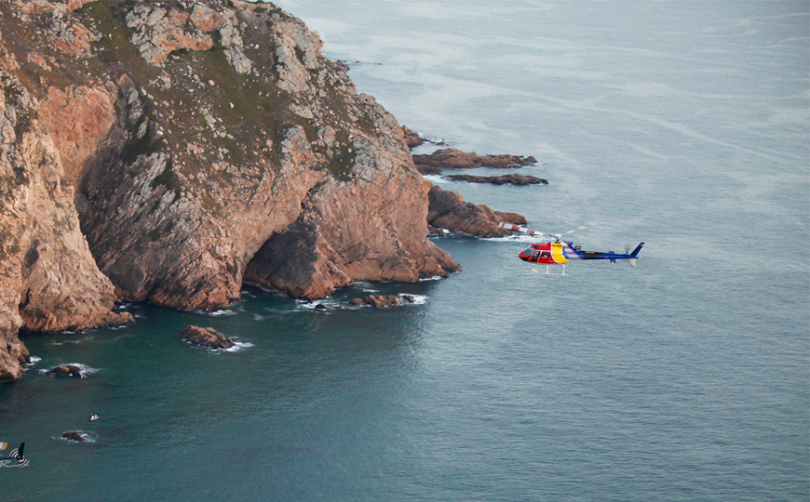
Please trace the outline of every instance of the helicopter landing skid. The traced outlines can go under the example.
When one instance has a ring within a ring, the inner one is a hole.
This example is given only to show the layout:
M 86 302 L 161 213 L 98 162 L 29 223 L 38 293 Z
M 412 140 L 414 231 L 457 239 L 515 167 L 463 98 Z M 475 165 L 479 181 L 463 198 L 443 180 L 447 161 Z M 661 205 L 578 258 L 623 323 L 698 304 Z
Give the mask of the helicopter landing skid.
M 537 269 L 531 269 L 535 272 L 541 275 L 549 275 L 568 276 L 565 272 L 565 265 L 562 265 L 563 268 L 562 273 L 554 273 L 549 271 L 550 264 L 546 266 L 546 271 L 542 272 Z

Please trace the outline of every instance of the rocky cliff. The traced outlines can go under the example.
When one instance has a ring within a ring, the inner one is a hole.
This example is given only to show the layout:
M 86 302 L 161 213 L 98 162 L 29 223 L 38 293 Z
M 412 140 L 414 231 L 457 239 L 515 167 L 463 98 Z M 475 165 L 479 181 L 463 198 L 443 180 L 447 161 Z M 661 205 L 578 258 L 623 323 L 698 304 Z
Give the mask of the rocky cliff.
M 245 279 L 298 297 L 319 298 L 354 280 L 409 280 L 447 274 L 459 268 L 449 255 L 426 239 L 429 184 L 415 170 L 398 122 L 369 96 L 358 94 L 344 70 L 320 55 L 321 41 L 300 21 L 271 4 L 224 0 L 168 1 L 0 0 L 0 256 L 0 380 L 16 379 L 28 354 L 17 337 L 18 328 L 37 331 L 76 330 L 127 322 L 127 315 L 113 312 L 115 299 L 144 300 L 181 309 L 219 309 L 237 298 Z

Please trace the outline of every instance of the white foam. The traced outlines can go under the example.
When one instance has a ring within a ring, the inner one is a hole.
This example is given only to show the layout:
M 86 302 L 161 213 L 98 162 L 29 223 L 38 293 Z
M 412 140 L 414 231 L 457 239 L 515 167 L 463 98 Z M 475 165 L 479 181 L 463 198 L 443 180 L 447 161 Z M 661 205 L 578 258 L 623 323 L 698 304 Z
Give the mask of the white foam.
M 440 280 L 444 277 L 441 276 L 435 275 L 429 278 L 421 278 L 420 277 L 419 282 L 431 281 L 435 281 Z
M 235 315 L 238 313 L 230 309 L 221 309 L 223 310 L 212 311 L 214 312 L 197 311 L 197 313 L 208 316 L 214 317 L 218 317 Z
M 412 305 L 423 305 L 427 303 L 428 297 L 429 296 L 423 295 L 408 295 L 406 296 L 411 296 L 414 300 L 412 303 L 408 304 L 403 304 L 403 306 Z
M 23 367 L 29 368 L 32 367 L 42 360 L 40 359 L 42 358 L 35 356 L 30 356 L 30 362 L 23 365 Z
M 435 184 L 446 183 L 450 181 L 444 177 L 445 176 L 432 174 L 430 175 L 423 175 L 423 178 L 429 181 L 433 184 Z
M 222 352 L 237 352 L 254 346 L 254 344 L 247 342 L 241 342 L 235 341 L 235 345 L 232 347 L 226 349 L 222 349 Z
M 551 239 L 534 236 L 523 234 L 518 234 L 520 235 L 515 235 L 503 237 L 497 237 L 479 238 L 482 240 L 494 242 L 499 242 L 510 243 L 519 242 L 534 243 L 547 242 Z
M 304 300 L 296 300 L 296 302 L 300 308 L 311 310 L 315 310 L 320 305 L 327 307 L 334 307 L 340 304 L 325 300 L 314 300 L 310 301 Z
M 81 343 L 85 341 L 88 341 L 93 339 L 93 337 L 86 337 L 86 338 L 78 340 L 66 340 L 62 342 L 53 342 L 52 345 L 59 346 L 60 346 L 67 343 L 77 344 Z M 68 333 L 73 334 L 72 332 L 62 332 L 64 333 Z

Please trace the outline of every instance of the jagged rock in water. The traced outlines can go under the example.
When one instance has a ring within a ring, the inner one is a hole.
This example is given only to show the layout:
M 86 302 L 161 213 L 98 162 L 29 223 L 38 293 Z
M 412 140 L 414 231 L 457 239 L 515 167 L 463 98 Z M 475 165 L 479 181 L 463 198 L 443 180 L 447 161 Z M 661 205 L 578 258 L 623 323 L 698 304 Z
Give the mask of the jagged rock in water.
M 11 0 L 0 3 L 0 288 L 0 381 L 17 379 L 26 353 L 17 335 L 19 328 L 36 331 L 78 330 L 131 321 L 129 314 L 111 312 L 116 297 L 190 310 L 224 308 L 239 296 L 244 278 L 298 297 L 319 298 L 354 280 L 415 280 L 460 270 L 450 255 L 426 239 L 429 184 L 415 170 L 399 123 L 370 96 L 358 94 L 344 69 L 322 57 L 320 40 L 302 22 L 272 4 L 211 0 L 136 2 L 69 0 Z
M 511 231 L 499 228 L 498 223 L 502 221 L 518 224 L 526 224 L 524 216 L 514 213 L 505 213 L 494 211 L 487 205 L 476 205 L 472 203 L 464 202 L 463 196 L 457 192 L 445 190 L 437 186 L 432 186 L 430 192 L 430 206 L 428 216 L 428 223 L 434 227 L 441 228 L 478 237 L 501 237 L 511 235 Z
M 63 433 L 61 437 L 72 441 L 80 442 L 84 442 L 85 438 L 80 434 L 74 431 L 70 430 Z
M 517 168 L 538 163 L 533 156 L 527 157 L 506 154 L 500 155 L 493 155 L 479 156 L 473 152 L 464 152 L 457 149 L 448 148 L 438 150 L 428 155 L 413 155 L 414 162 L 418 167 L 425 166 L 443 168 L 471 168 L 480 167 L 503 168 Z
M 81 369 L 74 365 L 61 365 L 63 366 L 58 366 L 48 371 L 47 374 L 61 376 L 78 378 L 82 378 Z
M 349 304 L 355 306 L 361 306 L 366 305 L 376 307 L 381 307 L 411 304 L 415 302 L 414 296 L 408 295 L 370 295 L 363 298 L 355 298 L 350 300 Z
M 548 184 L 547 180 L 532 176 L 516 174 L 508 174 L 510 175 L 498 176 L 486 176 L 464 175 L 450 175 L 446 177 L 454 181 L 459 181 L 477 183 L 486 183 L 498 185 L 508 184 L 517 185 L 542 184 Z
M 182 334 L 185 340 L 195 345 L 203 346 L 215 349 L 226 349 L 235 346 L 235 340 L 219 333 L 211 327 L 206 328 L 190 325 L 183 329 Z

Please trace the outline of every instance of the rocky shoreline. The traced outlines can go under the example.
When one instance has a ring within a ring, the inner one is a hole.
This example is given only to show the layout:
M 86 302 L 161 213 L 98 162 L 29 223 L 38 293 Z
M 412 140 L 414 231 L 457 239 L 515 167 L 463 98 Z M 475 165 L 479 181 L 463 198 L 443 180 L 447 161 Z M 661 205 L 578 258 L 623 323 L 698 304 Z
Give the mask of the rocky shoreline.
M 297 298 L 320 299 L 355 280 L 415 281 L 461 270 L 450 255 L 428 240 L 429 224 L 477 236 L 495 233 L 498 216 L 490 208 L 465 202 L 461 196 L 441 195 L 418 172 L 408 146 L 414 140 L 372 96 L 357 93 L 343 66 L 323 58 L 320 39 L 299 20 L 270 3 L 210 0 L 135 2 L 75 0 L 10 0 L 0 3 L 0 272 L 0 382 L 18 379 L 29 356 L 17 332 L 81 331 L 135 322 L 128 313 L 114 311 L 116 300 L 145 301 L 182 310 L 219 310 L 238 299 L 244 280 Z M 494 165 L 509 167 L 534 160 L 511 156 L 471 156 L 462 153 L 431 155 L 428 162 Z

